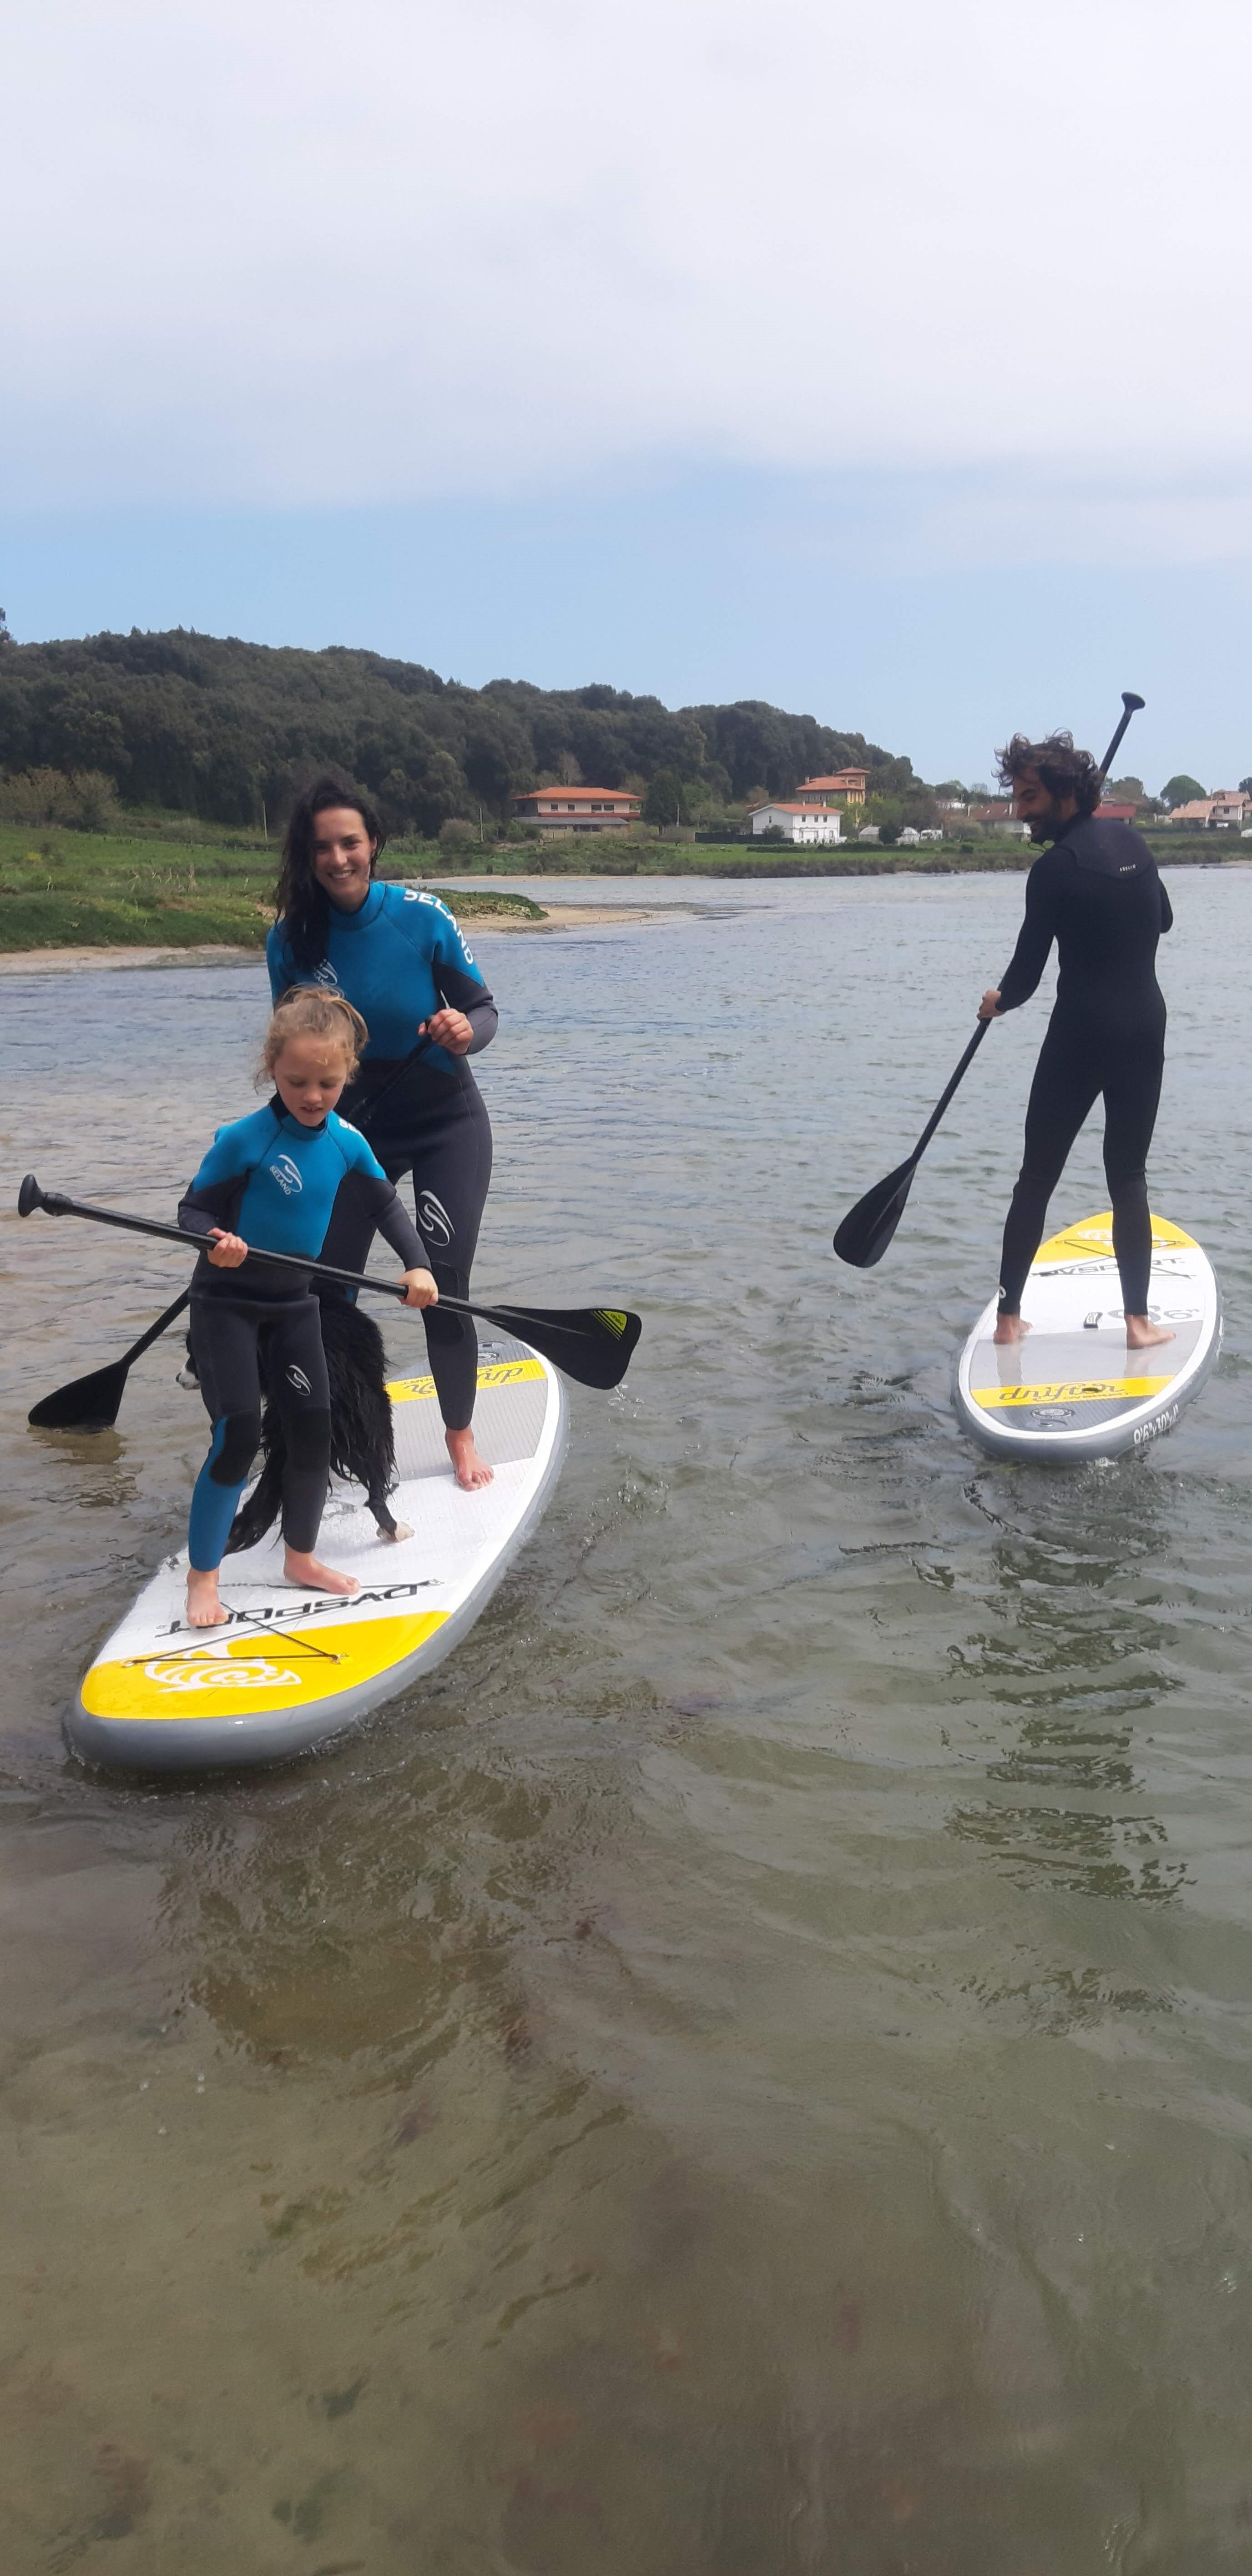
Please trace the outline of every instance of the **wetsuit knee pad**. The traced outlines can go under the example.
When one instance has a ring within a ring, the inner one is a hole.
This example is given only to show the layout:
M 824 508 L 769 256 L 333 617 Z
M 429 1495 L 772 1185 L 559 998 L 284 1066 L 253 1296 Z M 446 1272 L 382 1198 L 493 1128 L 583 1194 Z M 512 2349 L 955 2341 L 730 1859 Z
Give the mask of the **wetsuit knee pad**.
M 214 1484 L 228 1488 L 241 1486 L 246 1480 L 261 1441 L 261 1422 L 259 1413 L 227 1414 L 221 1426 L 221 1439 L 216 1444 L 208 1466 L 209 1477 Z
M 309 1408 L 285 1417 L 284 1426 L 288 1463 L 297 1471 L 328 1470 L 331 1438 L 331 1416 L 328 1408 Z

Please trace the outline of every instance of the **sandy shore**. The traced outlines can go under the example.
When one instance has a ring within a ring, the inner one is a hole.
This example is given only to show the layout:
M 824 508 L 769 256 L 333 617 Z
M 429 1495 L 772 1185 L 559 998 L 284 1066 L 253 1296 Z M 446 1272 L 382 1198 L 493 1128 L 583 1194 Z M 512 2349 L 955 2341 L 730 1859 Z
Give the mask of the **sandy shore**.
M 0 975 L 55 971 L 113 970 L 171 966 L 212 967 L 264 964 L 263 949 L 230 945 L 204 945 L 184 947 L 131 946 L 55 947 L 0 953 Z M 659 910 L 613 905 L 557 905 L 550 908 L 547 919 L 534 920 L 512 912 L 479 913 L 466 917 L 468 936 L 481 931 L 547 933 L 608 925 L 637 926 L 663 917 Z

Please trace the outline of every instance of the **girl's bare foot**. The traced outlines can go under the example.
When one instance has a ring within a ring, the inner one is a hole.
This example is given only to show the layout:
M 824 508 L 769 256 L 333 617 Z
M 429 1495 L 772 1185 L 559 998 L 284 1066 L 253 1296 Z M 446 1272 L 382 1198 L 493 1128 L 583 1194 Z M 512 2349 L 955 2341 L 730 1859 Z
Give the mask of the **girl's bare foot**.
M 479 1454 L 474 1443 L 472 1427 L 459 1430 L 446 1428 L 445 1440 L 459 1486 L 464 1490 L 472 1491 L 483 1487 L 493 1480 L 494 1470 Z
M 1031 1330 L 1030 1324 L 1019 1315 L 1002 1315 L 998 1318 L 992 1340 L 997 1344 L 1010 1344 L 1020 1342 Z
M 1165 1343 L 1175 1338 L 1173 1331 L 1155 1323 L 1146 1315 L 1127 1315 L 1125 1319 L 1126 1339 L 1128 1348 L 1141 1349 Z
M 205 1571 L 189 1568 L 187 1583 L 187 1612 L 189 1623 L 197 1627 L 211 1627 L 224 1624 L 226 1615 L 220 1600 L 217 1568 Z
M 310 1553 L 300 1554 L 288 1548 L 285 1552 L 285 1574 L 288 1580 L 297 1586 L 343 1595 L 355 1594 L 361 1589 L 358 1579 L 324 1565 Z

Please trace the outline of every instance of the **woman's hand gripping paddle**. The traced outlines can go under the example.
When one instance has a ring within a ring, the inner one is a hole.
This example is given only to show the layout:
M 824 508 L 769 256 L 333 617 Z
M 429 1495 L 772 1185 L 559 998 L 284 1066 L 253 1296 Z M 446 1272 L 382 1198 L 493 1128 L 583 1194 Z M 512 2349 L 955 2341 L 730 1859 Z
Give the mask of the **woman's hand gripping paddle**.
M 642 1331 L 641 1319 L 631 1312 L 604 1309 L 552 1310 L 515 1306 L 495 1307 L 446 1296 L 439 1301 L 446 1311 L 477 1316 L 527 1343 L 568 1376 L 588 1386 L 607 1391 L 621 1382 Z M 32 1174 L 22 1181 L 17 1204 L 23 1218 L 38 1209 L 57 1216 L 68 1214 L 124 1230 L 182 1244 L 199 1254 L 205 1250 L 209 1238 L 171 1225 L 81 1203 L 62 1194 L 45 1192 Z M 408 1294 L 401 1284 L 302 1257 L 257 1249 L 247 1257 L 263 1266 L 299 1273 L 307 1280 L 323 1278 L 339 1285 L 384 1294 L 406 1304 Z M 234 1276 L 246 1278 L 246 1262 Z
M 116 1420 L 130 1367 L 187 1309 L 190 1292 L 184 1291 L 119 1359 L 51 1392 L 31 1409 L 26 1418 L 32 1427 L 93 1432 L 112 1426 Z M 423 1034 L 408 1055 L 398 1064 L 366 1102 L 354 1123 L 364 1133 L 378 1107 L 415 1063 L 428 1052 L 433 1042 Z
M 865 1270 L 878 1264 L 891 1242 L 903 1212 L 918 1163 L 992 1022 L 981 1021 L 910 1158 L 863 1196 L 842 1221 L 833 1239 L 836 1254 L 851 1265 Z M 1122 692 L 1123 713 L 1106 752 L 1098 775 L 1103 782 L 1134 714 L 1144 706 L 1144 700 L 1134 692 Z
M 880 1261 L 891 1242 L 904 1209 L 918 1164 L 991 1023 L 987 1020 L 978 1026 L 910 1157 L 863 1196 L 840 1223 L 833 1239 L 835 1253 L 851 1266 L 868 1270 Z

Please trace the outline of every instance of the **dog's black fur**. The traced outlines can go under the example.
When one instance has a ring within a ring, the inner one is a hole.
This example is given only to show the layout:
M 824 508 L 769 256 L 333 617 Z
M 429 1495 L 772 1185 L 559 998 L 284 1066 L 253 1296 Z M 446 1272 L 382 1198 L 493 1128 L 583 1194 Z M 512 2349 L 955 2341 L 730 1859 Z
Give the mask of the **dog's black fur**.
M 335 1472 L 364 1487 L 381 1536 L 394 1539 L 399 1528 L 387 1502 L 396 1480 L 391 1403 L 386 1391 L 384 1344 L 377 1324 L 356 1305 L 333 1293 L 321 1299 L 321 1328 L 329 1375 L 331 1418 L 331 1465 Z M 237 1512 L 227 1543 L 228 1554 L 252 1546 L 265 1536 L 281 1511 L 285 1442 L 281 1417 L 273 1400 L 266 1400 L 262 1422 L 263 1469 L 256 1486 Z

